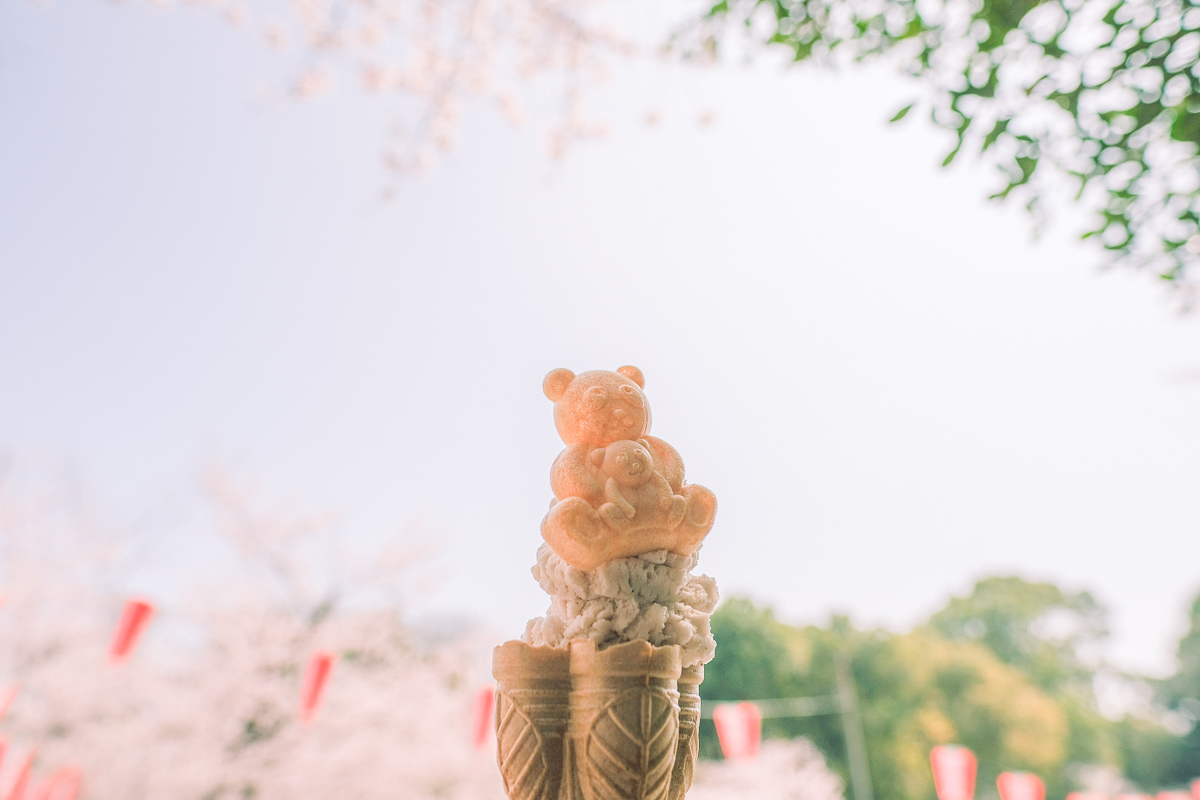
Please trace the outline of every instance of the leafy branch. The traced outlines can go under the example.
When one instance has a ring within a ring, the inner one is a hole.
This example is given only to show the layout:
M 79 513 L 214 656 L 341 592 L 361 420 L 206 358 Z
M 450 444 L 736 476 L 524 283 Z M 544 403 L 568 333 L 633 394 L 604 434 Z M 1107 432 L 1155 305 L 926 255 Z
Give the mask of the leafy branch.
M 1075 198 L 1096 214 L 1094 227 L 1082 236 L 1098 240 L 1112 262 L 1151 271 L 1171 285 L 1186 306 L 1200 285 L 1200 159 L 1196 158 L 1200 135 L 1200 7 L 1175 0 L 721 0 L 674 42 L 687 55 L 712 57 L 726 44 L 729 34 L 740 29 L 755 43 L 789 48 L 795 61 L 837 65 L 885 57 L 928 87 L 928 99 L 902 108 L 893 119 L 903 119 L 916 105 L 927 104 L 934 123 L 955 133 L 956 143 L 943 162 L 948 165 L 963 151 L 986 153 L 1000 169 L 1004 183 L 992 198 L 1021 197 L 1036 219 L 1043 217 L 1045 202 L 1066 176 L 1074 182 Z

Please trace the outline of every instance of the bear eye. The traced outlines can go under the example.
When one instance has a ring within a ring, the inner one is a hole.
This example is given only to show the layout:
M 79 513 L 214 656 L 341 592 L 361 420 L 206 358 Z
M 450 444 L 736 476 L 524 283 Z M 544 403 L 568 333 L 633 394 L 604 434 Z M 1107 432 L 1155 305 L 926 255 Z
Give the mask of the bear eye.
M 599 408 L 605 405 L 608 399 L 608 395 L 604 388 L 596 386 L 591 388 L 586 391 L 585 396 L 590 404 L 595 407 Z
M 623 400 L 637 407 L 642 407 L 644 404 L 643 398 L 640 392 L 632 386 L 622 385 L 618 390 L 621 394 Z

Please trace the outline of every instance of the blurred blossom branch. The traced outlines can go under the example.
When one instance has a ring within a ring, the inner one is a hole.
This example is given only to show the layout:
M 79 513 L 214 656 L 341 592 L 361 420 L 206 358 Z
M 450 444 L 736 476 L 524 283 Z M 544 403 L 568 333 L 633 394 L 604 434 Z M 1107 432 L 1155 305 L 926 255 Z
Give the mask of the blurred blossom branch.
M 326 532 L 331 522 L 329 517 L 316 515 L 296 516 L 280 510 L 264 512 L 254 506 L 249 488 L 236 483 L 226 472 L 211 467 L 206 473 L 203 484 L 217 514 L 217 530 L 238 552 L 249 565 L 261 568 L 272 578 L 290 602 L 299 607 L 311 604 L 320 591 L 316 584 L 316 576 L 304 564 L 303 547 Z
M 433 544 L 421 540 L 415 525 L 406 526 L 375 552 L 343 545 L 336 529 L 336 519 L 330 514 L 302 514 L 280 506 L 265 508 L 253 488 L 219 467 L 209 466 L 201 483 L 215 511 L 217 533 L 235 549 L 245 564 L 261 576 L 268 577 L 287 606 L 318 621 L 343 599 L 359 597 L 397 609 L 403 607 L 407 587 L 415 583 L 414 568 L 435 550 Z
M 547 148 L 557 157 L 574 141 L 605 135 L 604 125 L 587 114 L 583 100 L 589 85 L 603 80 L 610 59 L 654 54 L 658 48 L 644 46 L 603 20 L 613 0 L 291 0 L 287 4 L 253 6 L 246 0 L 187 0 L 223 13 L 235 25 L 253 27 L 272 50 L 300 52 L 300 66 L 285 94 L 300 101 L 318 98 L 343 82 L 395 101 L 397 110 L 384 157 L 385 166 L 397 176 L 425 172 L 456 142 L 464 106 L 473 100 L 493 104 L 513 125 L 531 120 L 545 124 Z

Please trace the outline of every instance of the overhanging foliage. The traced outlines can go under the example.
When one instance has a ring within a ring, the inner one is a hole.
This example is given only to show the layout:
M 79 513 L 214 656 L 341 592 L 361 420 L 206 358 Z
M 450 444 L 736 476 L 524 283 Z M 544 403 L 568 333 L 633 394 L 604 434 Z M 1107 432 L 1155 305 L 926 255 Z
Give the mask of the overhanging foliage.
M 935 123 L 954 132 L 957 141 L 944 163 L 965 151 L 987 153 L 1003 171 L 1003 182 L 993 198 L 1021 197 L 1032 212 L 1041 214 L 1048 194 L 1064 174 L 1075 181 L 1076 198 L 1097 214 L 1095 227 L 1083 236 L 1098 238 L 1112 261 L 1153 271 L 1187 298 L 1196 291 L 1200 256 L 1200 80 L 1197 76 L 1200 47 L 1200 8 L 1177 0 L 729 0 L 721 0 L 681 41 L 688 54 L 717 52 L 731 31 L 743 27 L 756 42 L 790 48 L 795 60 L 835 64 L 886 57 L 923 82 L 929 97 L 900 110 L 893 119 L 902 119 L 915 105 L 927 106 Z

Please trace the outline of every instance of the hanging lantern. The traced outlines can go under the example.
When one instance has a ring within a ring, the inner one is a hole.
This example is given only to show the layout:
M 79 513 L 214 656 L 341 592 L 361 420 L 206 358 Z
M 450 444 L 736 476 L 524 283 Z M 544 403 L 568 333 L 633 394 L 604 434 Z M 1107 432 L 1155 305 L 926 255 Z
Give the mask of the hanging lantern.
M 1191 782 L 1190 786 L 1191 794 L 1194 800 L 1200 800 L 1200 779 L 1196 779 Z
M 132 652 L 155 611 L 154 606 L 147 601 L 139 599 L 131 599 L 126 602 L 110 646 L 110 659 L 114 664 L 125 660 Z
M 18 692 L 19 688 L 19 684 L 14 684 L 0 689 L 0 721 L 4 718 Z
M 332 669 L 335 656 L 327 651 L 320 650 L 314 652 L 309 658 L 304 678 L 301 695 L 300 717 L 305 722 L 311 722 L 319 709 Z
M 728 759 L 751 759 L 757 755 L 761 738 L 761 713 L 756 705 L 750 701 L 734 704 L 719 704 L 714 709 L 714 720 L 723 754 Z
M 494 728 L 493 710 L 494 706 L 496 689 L 494 685 L 480 687 L 476 692 L 472 713 L 472 739 L 475 749 L 482 749 L 488 741 L 489 734 Z
M 58 770 L 48 778 L 37 783 L 21 800 L 77 800 L 81 785 L 81 775 L 77 769 L 70 767 L 65 767 Z
M 1002 800 L 1044 800 L 1045 790 L 1043 782 L 1037 775 L 1027 772 L 1004 772 L 997 777 L 997 786 Z
M 0 767 L 0 800 L 21 800 L 28 786 L 32 764 L 35 754 L 35 748 L 26 748 L 18 755 L 6 753 L 7 758 Z
M 938 745 L 931 750 L 930 757 L 936 791 L 939 800 L 972 800 L 975 786 L 977 761 L 972 751 L 965 747 L 957 745 Z

